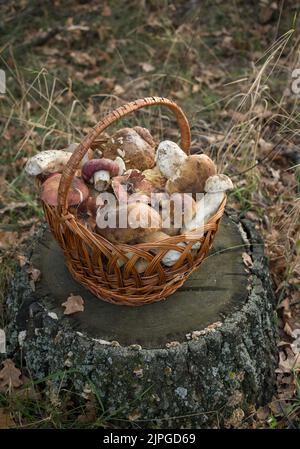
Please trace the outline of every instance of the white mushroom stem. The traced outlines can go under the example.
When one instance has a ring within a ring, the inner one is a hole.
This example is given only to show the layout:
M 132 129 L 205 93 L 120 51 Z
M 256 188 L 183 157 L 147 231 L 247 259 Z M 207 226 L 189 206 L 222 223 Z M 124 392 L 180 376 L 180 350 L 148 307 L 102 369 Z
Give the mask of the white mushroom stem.
M 182 253 L 182 252 L 175 250 L 169 250 L 162 259 L 162 263 L 166 266 L 170 267 L 174 265 L 178 260 L 180 257 Z M 178 243 L 177 246 L 184 247 L 185 247 L 185 243 L 181 242 L 182 243 Z
M 162 262 L 165 266 L 170 267 L 174 265 L 178 260 L 182 254 L 181 251 L 173 250 L 169 250 L 162 259 Z M 144 243 L 150 243 L 164 240 L 165 239 L 170 237 L 159 230 L 158 232 L 146 236 L 143 240 Z M 135 267 L 139 274 L 145 271 L 149 264 L 147 260 L 141 258 L 135 263 Z M 119 267 L 123 267 L 125 263 L 123 260 L 119 259 L 117 263 Z M 130 252 L 125 254 L 130 260 L 133 255 L 134 254 Z M 181 242 L 176 246 L 185 247 L 185 243 Z M 155 249 L 150 250 L 155 254 L 157 254 L 159 250 Z
M 94 157 L 93 156 L 94 153 L 90 148 L 86 154 L 85 154 L 80 163 L 80 166 L 84 165 L 87 162 Z M 77 143 L 72 143 L 67 146 L 67 147 L 62 150 L 69 153 L 74 153 L 77 148 L 79 144 Z
M 123 159 L 121 157 L 117 156 L 115 159 L 115 161 L 118 165 L 119 167 L 119 171 L 118 175 L 120 176 L 123 175 L 126 169 L 125 163 Z
M 38 153 L 27 161 L 25 168 L 26 173 L 32 176 L 37 176 L 43 173 L 50 173 L 61 172 L 70 159 L 72 153 L 61 150 L 49 150 Z
M 146 269 L 148 265 L 148 261 L 142 258 L 140 258 L 136 261 L 135 266 L 135 267 L 138 273 L 143 273 Z M 125 264 L 124 260 L 120 259 L 117 262 L 117 264 L 120 268 L 125 265 Z M 130 253 L 126 253 L 126 257 L 129 259 L 131 259 L 133 257 L 134 253 L 128 252 Z
M 174 176 L 178 168 L 183 164 L 187 157 L 184 151 L 175 143 L 171 141 L 166 140 L 161 142 L 158 147 L 156 154 L 156 162 L 159 169 L 162 175 L 168 179 Z
M 220 175 L 215 175 L 208 178 L 205 185 L 205 191 L 207 192 L 196 204 L 196 212 L 195 216 L 191 221 L 186 224 L 181 233 L 191 232 L 203 227 L 218 210 L 225 196 L 225 191 L 233 188 L 232 182 L 228 176 L 222 174 Z
M 205 225 L 215 213 L 216 214 L 225 196 L 225 192 L 217 192 L 215 193 L 206 193 L 204 196 L 204 214 L 203 219 Z
M 96 172 L 95 172 L 93 176 L 94 182 L 94 187 L 96 190 L 101 192 L 107 190 L 108 186 L 109 188 L 110 180 L 110 172 L 105 170 L 100 170 Z
M 201 200 L 197 201 L 196 205 L 197 209 L 196 215 L 194 217 L 190 222 L 186 223 L 182 230 L 181 234 L 194 231 L 203 227 L 209 220 L 218 210 L 224 198 L 225 194 L 224 192 L 218 192 L 214 193 L 209 193 L 205 194 Z
M 181 251 L 174 250 L 170 250 L 162 257 L 162 262 L 164 265 L 169 267 L 174 265 L 178 260 L 180 257 L 182 253 Z M 144 243 L 153 243 L 162 241 L 168 238 L 170 238 L 169 235 L 165 234 L 164 232 L 158 231 L 157 232 L 147 235 L 143 240 Z M 154 247 L 151 251 L 156 254 L 160 251 Z M 176 245 L 176 246 L 185 247 L 185 243 L 181 242 Z
M 80 167 L 91 159 L 93 158 L 94 153 L 92 149 L 90 147 L 87 152 L 83 157 L 81 160 L 80 165 Z M 65 151 L 69 153 L 74 153 L 79 144 L 77 143 L 70 143 L 65 149 L 64 147 L 62 151 Z

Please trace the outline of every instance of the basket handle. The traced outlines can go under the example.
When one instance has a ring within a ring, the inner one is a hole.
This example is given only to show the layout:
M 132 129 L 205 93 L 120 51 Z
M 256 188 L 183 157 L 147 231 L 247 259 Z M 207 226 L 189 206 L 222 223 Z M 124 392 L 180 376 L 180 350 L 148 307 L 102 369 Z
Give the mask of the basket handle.
M 160 97 L 148 97 L 125 104 L 109 113 L 97 124 L 93 128 L 86 136 L 78 146 L 70 158 L 62 173 L 58 191 L 58 206 L 60 211 L 63 215 L 67 215 L 67 197 L 69 189 L 77 168 L 90 147 L 99 134 L 112 124 L 130 113 L 145 107 L 155 105 L 160 105 L 165 106 L 171 110 L 175 115 L 181 132 L 181 146 L 182 150 L 189 154 L 191 138 L 190 133 L 190 129 L 187 118 L 181 108 L 174 102 L 168 99 Z

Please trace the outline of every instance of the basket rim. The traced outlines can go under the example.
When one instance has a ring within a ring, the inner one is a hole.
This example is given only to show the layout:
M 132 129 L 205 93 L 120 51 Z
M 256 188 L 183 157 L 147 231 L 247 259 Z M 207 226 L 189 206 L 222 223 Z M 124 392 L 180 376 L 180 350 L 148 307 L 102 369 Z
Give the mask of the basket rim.
M 71 221 L 75 221 L 78 227 L 84 229 L 85 234 L 89 235 L 91 239 L 95 239 L 108 245 L 108 246 L 113 245 L 115 251 L 128 252 L 131 248 L 142 249 L 148 249 L 149 246 L 161 247 L 162 248 L 168 244 L 176 246 L 181 242 L 191 242 L 196 243 L 201 237 L 198 235 L 201 231 L 203 235 L 209 230 L 214 223 L 222 217 L 227 200 L 226 192 L 217 212 L 212 216 L 204 226 L 194 231 L 173 236 L 169 236 L 162 240 L 156 242 L 146 243 L 141 242 L 139 243 L 124 243 L 112 242 L 101 235 L 85 227 L 80 223 L 75 215 L 69 212 L 67 215 L 61 217 L 63 222 Z M 59 216 L 58 206 L 51 206 L 45 203 L 45 206 L 55 210 Z

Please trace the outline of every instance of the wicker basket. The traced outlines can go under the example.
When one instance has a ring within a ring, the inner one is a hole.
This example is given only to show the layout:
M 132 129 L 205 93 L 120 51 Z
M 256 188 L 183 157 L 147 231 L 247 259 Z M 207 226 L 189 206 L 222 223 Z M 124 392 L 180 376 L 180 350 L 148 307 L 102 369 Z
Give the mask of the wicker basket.
M 188 122 L 182 110 L 173 102 L 167 99 L 158 97 L 149 97 L 129 103 L 113 111 L 97 124 L 83 140 L 71 157 L 68 164 L 63 171 L 58 193 L 58 208 L 43 203 L 44 212 L 52 233 L 63 250 L 67 266 L 74 279 L 89 290 L 100 299 L 119 305 L 140 306 L 164 299 L 176 291 L 199 266 L 208 253 L 218 228 L 220 220 L 224 212 L 226 197 L 217 212 L 205 226 L 203 236 L 200 238 L 192 234 L 188 236 L 176 235 L 156 244 L 143 243 L 133 245 L 123 244 L 113 244 L 101 236 L 89 230 L 76 219 L 67 209 L 67 195 L 76 170 L 85 154 L 92 145 L 97 136 L 110 125 L 126 115 L 141 108 L 154 105 L 160 105 L 168 107 L 175 114 L 181 133 L 181 147 L 188 155 L 190 144 L 190 131 Z M 181 252 L 181 256 L 172 267 L 165 267 L 161 262 L 163 257 L 170 250 L 177 250 Z M 144 258 L 148 263 L 147 269 L 142 273 L 138 273 L 135 267 L 135 262 L 140 258 Z M 192 247 L 197 241 L 201 242 L 200 249 L 192 254 Z M 185 242 L 186 246 L 177 247 L 179 242 Z M 129 252 L 134 255 L 129 259 L 125 254 Z M 120 259 L 125 263 L 120 267 Z M 152 252 L 155 247 L 156 255 Z

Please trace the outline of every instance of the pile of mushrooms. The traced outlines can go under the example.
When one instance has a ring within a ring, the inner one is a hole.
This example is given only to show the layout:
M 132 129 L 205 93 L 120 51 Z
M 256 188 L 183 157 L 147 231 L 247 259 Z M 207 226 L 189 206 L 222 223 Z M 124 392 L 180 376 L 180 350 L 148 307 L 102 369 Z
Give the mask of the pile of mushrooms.
M 166 140 L 157 144 L 147 129 L 139 127 L 121 129 L 108 139 L 99 151 L 95 152 L 90 149 L 82 161 L 72 182 L 67 198 L 68 210 L 77 217 L 81 224 L 90 230 L 101 235 L 112 243 L 124 243 L 128 244 L 149 243 L 153 244 L 153 255 L 159 251 L 155 244 L 175 235 L 197 233 L 211 218 L 218 210 L 225 196 L 225 192 L 233 187 L 231 180 L 225 174 L 218 174 L 214 163 L 206 154 L 196 154 L 188 156 L 176 143 Z M 53 207 L 58 206 L 58 189 L 63 169 L 68 163 L 72 153 L 76 150 L 77 144 L 72 144 L 66 149 L 44 151 L 28 159 L 25 170 L 29 175 L 38 177 L 41 183 L 40 197 L 43 202 Z M 162 257 L 162 263 L 167 267 L 171 267 L 177 262 L 185 248 L 186 243 L 178 243 L 178 250 L 170 250 Z M 113 214 L 119 217 L 125 214 L 127 225 L 116 223 L 112 226 L 109 221 L 103 222 Z M 146 271 L 148 262 L 141 258 L 134 264 L 138 272 Z M 196 241 L 192 251 L 196 254 L 201 245 Z M 124 259 L 117 261 L 121 268 L 124 264 Z M 129 260 L 134 253 L 128 252 L 126 256 Z

